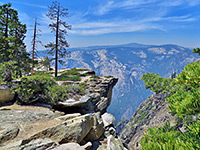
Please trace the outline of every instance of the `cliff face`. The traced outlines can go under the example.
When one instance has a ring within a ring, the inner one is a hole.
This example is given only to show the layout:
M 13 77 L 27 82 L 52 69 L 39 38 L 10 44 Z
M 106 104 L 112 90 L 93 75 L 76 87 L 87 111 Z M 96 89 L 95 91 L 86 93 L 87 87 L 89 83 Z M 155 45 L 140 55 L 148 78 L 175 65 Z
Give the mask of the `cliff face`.
M 127 149 L 123 145 L 120 139 L 117 138 L 115 132 L 112 128 L 113 116 L 105 113 L 112 99 L 112 89 L 116 84 L 118 79 L 113 77 L 97 77 L 93 71 L 87 71 L 87 76 L 82 76 L 80 81 L 75 82 L 69 81 L 59 81 L 58 84 L 69 85 L 75 85 L 84 83 L 87 88 L 85 94 L 77 99 L 70 98 L 58 103 L 51 108 L 41 107 L 47 105 L 39 104 L 42 106 L 22 106 L 15 104 L 13 105 L 0 107 L 0 150 L 10 149 L 11 150 L 26 150 L 30 149 L 34 150 L 67 149 L 72 150 L 76 149 L 85 150 L 100 150 L 104 147 L 111 149 L 114 145 L 116 150 L 123 150 Z
M 121 139 L 127 144 L 130 150 L 135 150 L 140 149 L 140 140 L 147 130 L 148 128 L 153 127 L 163 126 L 167 121 L 170 121 L 171 125 L 174 125 L 174 117 L 173 115 L 169 113 L 168 107 L 168 103 L 166 102 L 166 98 L 167 94 L 154 94 L 148 98 L 141 104 L 139 106 L 131 118 L 128 124 L 126 124 L 124 128 L 120 134 Z
M 144 101 L 151 93 L 145 89 L 144 83 L 140 81 L 141 77 L 144 73 L 151 72 L 156 73 L 164 77 L 170 77 L 173 72 L 180 73 L 185 65 L 194 61 L 199 57 L 195 54 L 192 54 L 191 49 L 175 45 L 146 45 L 136 44 L 131 44 L 124 45 L 102 46 L 98 46 L 83 48 L 69 49 L 71 52 L 71 57 L 64 59 L 65 65 L 60 67 L 74 68 L 73 67 L 85 68 L 89 68 L 96 71 L 97 75 L 106 76 L 112 75 L 118 78 L 119 80 L 113 91 L 113 99 L 108 111 L 112 113 L 119 120 L 125 118 L 130 119 L 130 118 L 140 103 Z M 41 56 L 45 56 L 41 51 Z

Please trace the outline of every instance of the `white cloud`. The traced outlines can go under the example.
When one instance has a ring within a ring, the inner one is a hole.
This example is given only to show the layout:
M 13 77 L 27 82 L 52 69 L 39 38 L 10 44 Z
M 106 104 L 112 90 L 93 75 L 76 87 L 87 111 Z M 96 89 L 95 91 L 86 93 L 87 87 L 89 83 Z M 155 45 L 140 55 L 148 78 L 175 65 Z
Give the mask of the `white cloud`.
M 102 5 L 97 9 L 96 14 L 97 15 L 103 15 L 110 11 L 113 7 L 114 3 L 114 1 L 113 0 L 109 0 L 106 4 Z
M 189 7 L 199 5 L 200 4 L 200 0 L 174 0 L 162 1 L 156 0 L 159 2 L 157 2 L 159 5 L 169 7 L 184 5 Z
M 118 33 L 129 32 L 140 31 L 144 30 L 155 29 L 164 30 L 161 26 L 153 24 L 148 24 L 150 23 L 143 24 L 137 23 L 133 21 L 118 21 L 114 22 L 92 22 L 83 24 L 83 26 L 80 25 L 78 26 L 75 25 L 73 29 L 74 30 L 72 30 L 68 32 L 72 34 L 87 35 L 97 35 L 113 33 Z M 88 28 L 83 28 L 87 25 L 89 25 Z M 76 28 L 77 27 L 79 28 Z
M 188 5 L 188 7 L 193 6 L 199 5 L 200 4 L 200 0 L 169 0 L 165 1 L 159 0 L 125 0 L 120 2 L 116 2 L 113 0 L 108 0 L 106 4 L 98 6 L 99 7 L 92 9 L 94 10 L 94 14 L 99 15 L 104 15 L 113 10 L 120 9 L 131 9 L 136 8 L 134 9 L 139 9 L 143 8 L 150 9 L 157 7 L 170 7 L 179 6 L 185 4 L 183 5 Z
M 20 2 L 12 1 L 12 3 L 20 4 L 28 6 L 41 8 L 46 9 L 49 7 L 45 6 L 44 6 L 31 3 Z
M 179 22 L 183 22 L 194 21 L 198 19 L 196 18 L 195 18 L 190 15 L 183 15 L 185 16 L 180 16 L 166 17 L 161 16 L 149 18 L 147 19 L 141 20 L 141 22 L 153 22 L 164 21 Z
M 200 4 L 200 0 L 186 0 L 190 6 L 195 6 Z
M 77 29 L 75 28 L 82 29 L 86 29 L 95 28 L 110 27 L 115 27 L 120 26 L 116 23 L 112 22 L 85 22 L 87 23 L 77 24 L 73 25 L 73 29 Z
M 28 14 L 23 12 L 19 11 L 19 18 L 20 22 L 25 23 L 28 25 L 30 25 L 32 19 L 31 16 L 30 18 Z
M 168 17 L 164 17 L 165 15 L 165 13 L 159 13 L 152 17 L 146 18 L 141 18 L 136 20 L 132 19 L 117 19 L 109 20 L 93 21 L 94 22 L 87 21 L 80 23 L 73 24 L 73 30 L 68 32 L 72 34 L 83 35 L 99 35 L 112 33 L 116 33 L 131 32 L 147 30 L 154 29 L 165 31 L 169 30 L 170 28 L 169 26 L 165 26 L 165 22 L 169 23 L 170 22 L 189 22 L 194 21 L 197 19 L 189 15 L 178 16 Z M 176 28 L 180 28 L 180 26 L 176 26 L 174 25 L 171 27 Z
M 47 24 L 47 25 L 51 23 L 52 21 L 46 16 L 47 12 L 43 12 L 42 14 L 38 19 L 41 25 L 42 24 Z
M 176 16 L 166 17 L 169 11 L 164 5 L 167 1 L 153 0 L 126 0 L 118 2 L 114 0 L 107 0 L 106 3 L 99 5 L 94 8 L 89 7 L 86 12 L 72 12 L 71 18 L 67 18 L 67 22 L 72 23 L 72 30 L 67 32 L 72 34 L 83 35 L 98 35 L 111 33 L 128 32 L 140 31 L 145 30 L 156 29 L 164 31 L 167 31 L 170 27 L 164 25 L 163 22 L 184 22 L 195 21 L 196 19 L 195 17 L 190 15 Z M 115 16 L 117 17 L 98 19 L 98 17 L 92 22 L 87 15 L 97 15 L 99 16 L 104 15 L 111 11 L 115 9 L 125 9 L 119 11 L 123 11 L 135 7 L 133 10 L 134 11 L 138 9 L 138 15 L 131 14 L 126 18 Z M 50 30 L 47 25 L 52 22 L 45 14 L 47 13 L 42 13 L 42 16 L 38 19 L 41 24 L 40 30 L 41 29 L 43 34 L 50 34 Z M 197 5 L 200 0 L 167 0 L 171 2 L 169 2 L 168 7 L 180 5 L 184 2 L 190 3 L 192 5 Z M 156 9 L 152 9 L 152 7 L 156 7 Z M 175 28 L 175 26 L 172 27 Z

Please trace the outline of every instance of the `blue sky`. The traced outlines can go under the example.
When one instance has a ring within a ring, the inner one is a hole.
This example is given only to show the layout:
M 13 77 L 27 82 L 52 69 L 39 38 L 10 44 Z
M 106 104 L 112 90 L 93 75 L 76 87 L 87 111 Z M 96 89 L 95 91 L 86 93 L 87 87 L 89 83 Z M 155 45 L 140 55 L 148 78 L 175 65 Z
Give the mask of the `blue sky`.
M 187 47 L 196 47 L 200 46 L 200 0 L 58 0 L 64 7 L 69 9 L 70 18 L 63 18 L 72 26 L 72 30 L 68 31 L 68 37 L 67 37 L 70 47 L 81 47 L 95 45 L 110 45 L 134 42 L 144 44 L 176 44 Z M 47 6 L 51 6 L 52 0 L 0 0 L 0 4 L 4 4 L 9 2 L 12 3 L 12 7 L 18 11 L 21 22 L 27 24 L 28 30 L 26 40 L 27 48 L 29 50 L 33 32 L 30 27 L 34 24 L 34 18 L 37 16 L 40 25 L 39 27 L 42 31 L 42 35 L 39 39 L 45 44 L 54 41 L 54 37 L 50 32 L 48 25 L 51 21 L 44 15 L 49 11 Z M 44 47 L 39 46 L 39 49 L 44 49 Z

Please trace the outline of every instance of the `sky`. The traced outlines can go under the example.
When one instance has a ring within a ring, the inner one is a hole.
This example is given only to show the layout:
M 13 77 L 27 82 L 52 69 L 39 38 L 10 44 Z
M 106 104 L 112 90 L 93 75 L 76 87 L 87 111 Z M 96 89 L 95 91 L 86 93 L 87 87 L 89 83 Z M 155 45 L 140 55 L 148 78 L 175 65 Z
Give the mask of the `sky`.
M 156 45 L 167 44 L 175 44 L 186 47 L 193 48 L 200 46 L 200 0 L 57 0 L 63 7 L 68 9 L 70 18 L 64 18 L 62 19 L 72 26 L 72 30 L 68 30 L 68 36 L 66 37 L 71 48 L 78 47 L 83 47 L 99 45 L 115 45 L 129 43 L 154 44 Z M 27 25 L 27 32 L 25 42 L 27 46 L 27 49 L 31 49 L 31 43 L 33 32 L 34 20 L 36 16 L 40 25 L 38 28 L 42 31 L 40 38 L 44 45 L 50 42 L 55 42 L 55 37 L 51 32 L 48 26 L 51 21 L 46 15 L 48 12 L 48 6 L 52 6 L 52 0 L 0 0 L 0 5 L 10 2 L 12 4 L 12 8 L 16 9 L 19 13 L 19 19 L 22 23 Z M 38 49 L 41 50 L 46 49 L 42 46 L 38 44 Z

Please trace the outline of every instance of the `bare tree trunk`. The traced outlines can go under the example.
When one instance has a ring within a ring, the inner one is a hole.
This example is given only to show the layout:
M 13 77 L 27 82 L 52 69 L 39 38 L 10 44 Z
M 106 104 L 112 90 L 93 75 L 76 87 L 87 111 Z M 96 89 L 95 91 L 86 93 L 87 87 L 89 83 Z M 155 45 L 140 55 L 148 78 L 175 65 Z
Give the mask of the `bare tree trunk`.
M 55 56 L 56 54 L 55 59 L 55 77 L 57 77 L 58 67 L 58 38 L 59 26 L 59 22 L 60 8 L 60 3 L 58 6 L 57 18 L 56 27 L 56 47 L 55 48 L 56 52 Z
M 35 47 L 36 39 L 37 23 L 37 18 L 36 16 L 35 21 L 34 31 L 33 44 L 32 57 L 32 61 L 34 61 Z M 32 64 L 32 69 L 31 74 L 33 77 L 34 71 L 34 62 Z

